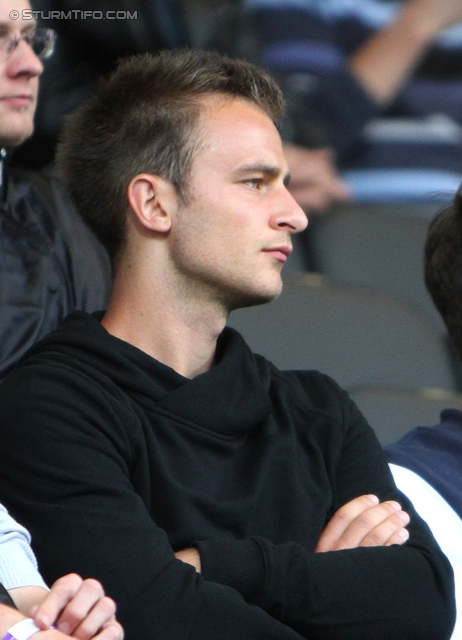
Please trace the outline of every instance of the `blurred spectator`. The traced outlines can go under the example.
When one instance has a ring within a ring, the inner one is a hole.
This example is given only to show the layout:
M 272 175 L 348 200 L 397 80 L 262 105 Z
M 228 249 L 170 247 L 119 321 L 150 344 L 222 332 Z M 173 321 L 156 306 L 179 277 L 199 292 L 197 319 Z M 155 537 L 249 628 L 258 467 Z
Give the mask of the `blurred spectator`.
M 21 13 L 31 7 L 26 0 L 4 0 L 0 7 L 0 145 L 2 152 L 0 164 L 0 379 L 9 371 L 31 345 L 57 326 L 64 316 L 76 309 L 91 311 L 104 307 L 108 294 L 110 279 L 109 262 L 106 253 L 77 214 L 61 184 L 54 176 L 36 172 L 26 172 L 16 169 L 6 170 L 6 150 L 17 146 L 32 133 L 40 73 L 44 70 L 41 60 L 52 52 L 53 33 L 36 30 L 33 21 L 21 18 L 14 20 L 9 16 L 13 10 Z
M 283 86 L 289 101 L 289 116 L 283 133 L 288 141 L 305 148 L 330 148 L 335 152 L 340 169 L 365 168 L 431 168 L 460 173 L 462 165 L 462 81 L 459 76 L 462 65 L 462 27 L 453 26 L 462 21 L 462 2 L 458 0 L 408 0 L 404 2 L 389 2 L 381 0 L 247 0 L 246 5 L 254 32 L 258 37 L 263 64 L 275 75 Z
M 451 408 L 441 412 L 441 423 L 435 427 L 416 427 L 397 442 L 385 447 L 397 487 L 410 498 L 420 515 L 426 520 L 439 544 L 453 566 L 455 577 L 457 608 L 459 614 L 453 636 L 454 640 L 462 637 L 462 544 L 462 409 Z M 445 322 L 458 357 L 462 362 L 462 187 L 458 193 L 453 204 L 438 215 L 430 226 L 425 249 L 425 273 L 427 286 L 435 304 Z
M 71 112 L 91 95 L 101 75 L 110 72 L 119 58 L 147 51 L 155 52 L 161 49 L 185 46 L 188 41 L 180 7 L 172 0 L 35 0 L 34 10 L 42 12 L 36 16 L 41 26 L 54 29 L 58 35 L 54 56 L 49 62 L 41 80 L 40 103 L 37 110 L 34 135 L 15 154 L 13 161 L 29 168 L 38 169 L 53 161 L 55 148 L 64 116 Z

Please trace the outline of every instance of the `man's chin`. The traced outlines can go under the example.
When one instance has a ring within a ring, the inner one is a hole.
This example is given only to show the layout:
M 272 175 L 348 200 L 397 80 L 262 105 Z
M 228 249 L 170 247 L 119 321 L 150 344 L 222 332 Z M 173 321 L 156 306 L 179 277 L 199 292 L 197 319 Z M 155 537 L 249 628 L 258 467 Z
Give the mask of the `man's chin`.
M 229 296 L 227 303 L 228 308 L 230 312 L 236 309 L 266 304 L 276 299 L 282 291 L 282 280 L 277 286 L 256 288 L 252 290 L 242 290 L 233 292 L 233 295 Z
M 12 127 L 8 129 L 2 131 L 0 125 L 0 147 L 15 147 L 21 144 L 32 135 L 33 131 L 33 126 L 27 126 L 14 128 Z

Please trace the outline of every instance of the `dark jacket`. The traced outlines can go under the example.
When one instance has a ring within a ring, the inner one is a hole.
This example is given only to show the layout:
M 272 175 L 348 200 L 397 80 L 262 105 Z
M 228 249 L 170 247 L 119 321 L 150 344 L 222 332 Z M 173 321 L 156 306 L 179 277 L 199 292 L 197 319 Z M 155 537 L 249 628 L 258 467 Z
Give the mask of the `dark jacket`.
M 5 376 L 26 351 L 37 341 L 55 328 L 68 313 L 76 309 L 91 311 L 102 308 L 106 305 L 110 284 L 110 268 L 106 253 L 80 218 L 58 179 L 42 173 L 12 170 L 4 177 L 0 203 L 0 379 Z

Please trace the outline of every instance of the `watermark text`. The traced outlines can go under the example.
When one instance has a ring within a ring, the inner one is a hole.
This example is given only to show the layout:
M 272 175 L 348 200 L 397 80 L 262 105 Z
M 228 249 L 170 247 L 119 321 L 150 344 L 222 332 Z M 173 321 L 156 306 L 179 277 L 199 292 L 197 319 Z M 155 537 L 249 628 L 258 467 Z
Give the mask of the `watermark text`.
M 101 20 L 138 20 L 138 11 L 110 10 L 105 11 L 83 10 L 78 10 L 60 11 L 56 10 L 48 11 L 25 9 L 20 12 L 16 10 L 10 11 L 9 15 L 10 19 L 15 20 L 21 18 L 24 20 L 84 20 L 88 19 Z

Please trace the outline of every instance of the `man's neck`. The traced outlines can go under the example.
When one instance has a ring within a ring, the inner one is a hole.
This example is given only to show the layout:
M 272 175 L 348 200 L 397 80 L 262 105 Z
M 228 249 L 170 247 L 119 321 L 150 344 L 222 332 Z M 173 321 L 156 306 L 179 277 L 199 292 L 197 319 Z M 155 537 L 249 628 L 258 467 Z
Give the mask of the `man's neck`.
M 143 281 L 124 273 L 116 277 L 109 307 L 102 324 L 109 333 L 135 346 L 187 378 L 192 378 L 206 371 L 213 365 L 217 339 L 226 324 L 227 314 L 223 308 L 204 297 L 182 295 L 175 287 L 154 275 L 150 279 L 150 285 L 146 286 Z

